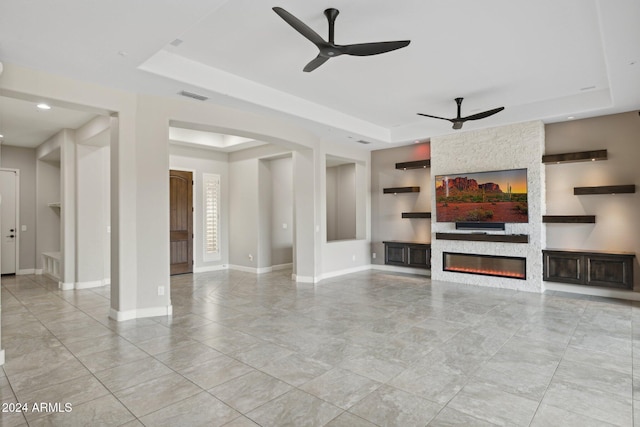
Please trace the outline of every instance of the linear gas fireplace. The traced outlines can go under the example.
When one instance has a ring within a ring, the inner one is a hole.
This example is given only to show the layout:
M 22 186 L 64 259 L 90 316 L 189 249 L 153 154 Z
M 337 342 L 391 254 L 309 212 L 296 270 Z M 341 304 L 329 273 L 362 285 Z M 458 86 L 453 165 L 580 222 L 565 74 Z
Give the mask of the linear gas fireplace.
M 526 258 L 501 256 L 453 253 L 443 252 L 443 270 L 445 271 L 472 274 L 502 277 L 526 280 Z

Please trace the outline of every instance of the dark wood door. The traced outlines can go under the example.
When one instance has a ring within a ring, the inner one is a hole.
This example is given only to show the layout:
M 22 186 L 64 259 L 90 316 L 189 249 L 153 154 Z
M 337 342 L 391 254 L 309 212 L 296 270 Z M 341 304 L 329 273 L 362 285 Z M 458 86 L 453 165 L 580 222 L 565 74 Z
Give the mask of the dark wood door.
M 170 170 L 170 275 L 192 273 L 193 269 L 193 221 L 192 188 L 193 183 L 191 172 L 178 171 Z

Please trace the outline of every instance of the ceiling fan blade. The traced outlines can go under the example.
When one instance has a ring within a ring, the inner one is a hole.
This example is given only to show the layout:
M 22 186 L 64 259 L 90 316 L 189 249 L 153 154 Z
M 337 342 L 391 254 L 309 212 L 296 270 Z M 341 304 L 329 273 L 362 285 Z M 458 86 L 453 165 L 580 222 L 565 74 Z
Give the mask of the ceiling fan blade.
M 326 57 L 319 55 L 316 58 L 311 61 L 304 67 L 303 71 L 306 72 L 310 72 L 314 70 L 326 62 L 329 58 L 330 57 Z
M 375 55 L 388 52 L 408 46 L 410 42 L 408 39 L 404 41 L 394 41 L 356 44 L 337 46 L 342 53 L 357 56 L 366 56 Z
M 469 116 L 463 118 L 464 121 L 471 120 L 477 120 L 485 118 L 495 114 L 505 109 L 503 108 L 505 107 L 501 107 L 479 113 Z
M 290 13 L 280 7 L 272 7 L 273 11 L 277 14 L 292 27 L 301 34 L 317 46 L 319 47 L 326 44 L 325 40 L 318 34 L 303 22 Z
M 419 115 L 423 116 L 437 119 L 446 120 L 452 122 L 454 121 L 452 119 L 436 116 L 420 113 L 416 113 Z

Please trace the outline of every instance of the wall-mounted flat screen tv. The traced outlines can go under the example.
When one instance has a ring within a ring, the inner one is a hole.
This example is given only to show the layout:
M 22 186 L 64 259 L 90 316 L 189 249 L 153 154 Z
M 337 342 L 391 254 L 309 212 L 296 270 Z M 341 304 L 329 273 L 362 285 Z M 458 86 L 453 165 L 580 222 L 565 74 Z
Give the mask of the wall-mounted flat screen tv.
M 527 174 L 527 169 L 507 170 L 443 175 L 435 176 L 436 212 L 437 222 L 487 222 L 528 223 Z

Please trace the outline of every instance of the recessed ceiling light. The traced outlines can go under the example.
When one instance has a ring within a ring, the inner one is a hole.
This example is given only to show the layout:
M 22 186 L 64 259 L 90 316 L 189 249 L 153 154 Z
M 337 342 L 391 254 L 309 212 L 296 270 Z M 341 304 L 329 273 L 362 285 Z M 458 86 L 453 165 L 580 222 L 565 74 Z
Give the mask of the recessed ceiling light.
M 2 134 L 0 134 L 0 138 L 3 138 L 5 136 Z
M 572 120 L 576 118 L 573 116 L 568 116 L 567 118 L 568 120 Z
M 52 107 L 45 103 L 39 103 L 38 105 L 37 103 L 37 108 L 43 110 L 50 110 L 51 108 Z

